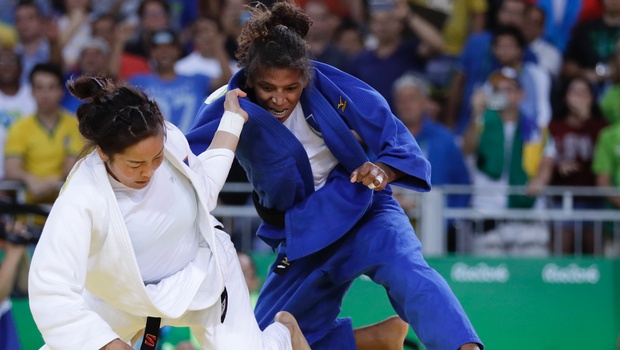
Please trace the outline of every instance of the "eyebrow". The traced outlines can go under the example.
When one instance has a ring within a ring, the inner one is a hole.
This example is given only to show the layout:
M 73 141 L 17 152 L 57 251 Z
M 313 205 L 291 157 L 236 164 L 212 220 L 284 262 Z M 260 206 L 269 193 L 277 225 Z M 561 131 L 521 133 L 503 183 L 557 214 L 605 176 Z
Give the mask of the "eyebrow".
M 258 80 L 257 85 L 267 85 L 276 87 L 274 86 L 277 86 L 273 84 L 266 81 L 259 81 Z M 297 86 L 302 84 L 298 82 L 295 82 L 284 86 L 284 88 L 292 87 Z
M 145 161 L 129 160 L 126 161 L 129 163 L 136 164 L 140 164 L 145 163 Z M 163 146 L 162 148 L 158 154 L 153 158 L 156 158 L 163 154 L 164 148 Z

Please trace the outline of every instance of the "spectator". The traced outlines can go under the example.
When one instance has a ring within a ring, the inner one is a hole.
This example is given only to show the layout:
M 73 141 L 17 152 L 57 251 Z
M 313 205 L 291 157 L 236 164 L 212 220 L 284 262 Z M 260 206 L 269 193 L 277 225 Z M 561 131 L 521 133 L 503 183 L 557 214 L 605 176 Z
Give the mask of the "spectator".
M 450 84 L 444 122 L 458 137 L 462 136 L 466 129 L 472 113 L 470 104 L 472 93 L 486 81 L 490 73 L 502 67 L 496 60 L 491 48 L 495 32 L 487 30 L 469 37 L 462 51 L 459 63 Z M 497 13 L 497 21 L 499 26 L 513 26 L 520 29 L 523 25 L 526 5 L 523 0 L 505 0 L 501 2 L 501 6 Z M 524 61 L 535 62 L 535 56 L 527 50 L 524 54 Z
M 58 41 L 58 32 L 56 24 L 43 18 L 39 9 L 35 3 L 30 1 L 20 1 L 17 6 L 15 12 L 15 27 L 18 35 L 19 41 L 15 49 L 22 61 L 21 83 L 28 84 L 31 70 L 37 63 L 46 63 L 50 62 L 62 67 L 63 63 L 60 45 Z
M 344 19 L 336 30 L 334 36 L 334 42 L 347 57 L 349 61 L 361 53 L 365 48 L 365 34 L 361 25 L 350 17 Z
M 562 53 L 564 52 L 574 27 L 580 20 L 580 16 L 582 12 L 587 11 L 588 3 L 597 2 L 601 0 L 565 0 L 563 4 L 553 0 L 538 0 L 534 2 L 545 14 L 546 19 L 543 38 L 557 48 Z
M 318 61 L 329 64 L 339 69 L 346 71 L 349 65 L 349 60 L 345 53 L 341 51 L 339 47 L 334 44 L 334 33 L 339 24 L 340 20 L 335 14 L 331 12 L 324 0 L 310 0 L 304 5 L 303 9 L 313 22 L 308 37 L 308 43 L 310 47 L 310 52 L 313 58 Z
M 111 76 L 116 77 L 122 80 L 125 80 L 134 75 L 141 73 L 150 73 L 151 70 L 148 64 L 147 58 L 134 54 L 125 51 L 125 46 L 133 33 L 135 28 L 129 21 L 123 21 L 118 24 L 113 16 L 107 14 L 96 18 L 92 23 L 92 32 L 94 37 L 100 37 L 106 41 L 111 51 L 108 66 L 108 71 Z
M 564 52 L 563 75 L 568 78 L 580 75 L 584 76 L 588 79 L 590 83 L 594 84 L 597 92 L 597 99 L 600 97 L 602 84 L 607 78 L 609 73 L 609 68 L 608 64 L 615 54 L 617 41 L 620 39 L 620 1 L 616 0 L 603 0 L 603 5 L 604 11 L 601 18 L 581 23 L 575 27 L 565 53 Z
M 445 14 L 447 17 L 442 25 L 438 23 L 445 41 L 444 45 L 443 54 L 431 58 L 427 64 L 426 71 L 427 78 L 430 82 L 436 96 L 443 100 L 447 93 L 447 89 L 455 71 L 455 67 L 458 63 L 458 59 L 468 37 L 474 34 L 482 32 L 485 28 L 486 21 L 485 18 L 488 5 L 486 0 L 472 0 L 450 1 L 417 0 L 418 3 L 422 3 L 434 10 Z
M 33 68 L 30 79 L 32 87 L 32 93 L 36 101 L 37 107 L 35 114 L 16 121 L 9 129 L 5 150 L 5 165 L 6 179 L 20 181 L 26 186 L 26 202 L 52 204 L 56 198 L 59 190 L 69 172 L 73 166 L 84 143 L 79 133 L 75 117 L 61 108 L 60 103 L 63 93 L 63 79 L 60 67 L 50 64 L 38 64 Z M 42 225 L 43 221 L 39 219 L 35 224 Z
M 491 74 L 488 81 L 493 91 L 487 92 L 480 90 L 474 95 L 472 104 L 474 112 L 464 138 L 463 149 L 465 155 L 472 155 L 475 165 L 472 170 L 474 193 L 472 197 L 472 207 L 484 213 L 492 213 L 505 208 L 534 208 L 537 195 L 549 181 L 551 176 L 548 166 L 542 165 L 553 161 L 551 148 L 545 150 L 546 138 L 534 120 L 524 115 L 519 106 L 524 94 L 517 72 L 510 68 L 504 68 Z M 533 248 L 529 253 L 543 254 L 547 252 L 548 233 L 541 225 L 520 223 L 516 225 L 512 222 L 497 225 L 487 221 L 484 226 L 486 232 L 475 243 L 477 253 L 504 253 L 511 252 L 526 253 L 519 250 L 523 247 Z M 507 194 L 508 186 L 527 186 L 527 195 Z M 522 233 L 515 233 L 521 229 L 526 231 Z M 490 188 L 495 188 L 491 195 Z
M 70 80 L 81 75 L 99 75 L 110 76 L 108 69 L 111 54 L 110 49 L 106 41 L 98 37 L 93 37 L 83 46 L 77 64 L 69 74 L 66 80 Z M 74 114 L 77 112 L 77 108 L 82 104 L 82 102 L 69 93 L 65 88 L 64 96 L 61 102 L 61 106 L 68 111 Z
M 73 69 L 78 60 L 83 48 L 91 38 L 91 29 L 92 15 L 90 11 L 90 4 L 91 0 L 63 0 L 64 5 L 64 9 L 63 13 L 58 20 L 59 44 L 62 51 L 63 67 L 66 72 Z
M 468 37 L 474 34 L 482 32 L 485 28 L 486 22 L 485 18 L 488 6 L 487 0 L 468 0 L 464 1 L 452 1 L 450 10 L 448 12 L 448 17 L 444 25 L 442 32 L 445 39 L 444 53 L 450 56 L 458 56 L 460 53 Z
M 421 150 L 431 165 L 432 170 L 431 177 L 431 183 L 434 187 L 444 185 L 470 185 L 470 175 L 461 151 L 455 142 L 453 135 L 445 126 L 431 120 L 424 109 L 428 104 L 429 84 L 423 79 L 415 75 L 407 74 L 398 79 L 394 85 L 394 91 L 396 115 L 405 125 L 415 138 L 419 145 Z M 446 207 L 469 207 L 469 195 L 448 195 Z M 448 250 L 454 252 L 456 248 L 455 221 L 451 220 L 448 224 Z M 416 203 L 406 200 L 406 194 L 398 200 L 407 213 Z M 398 188 L 394 188 L 396 194 Z
M 153 32 L 160 30 L 165 29 L 170 27 L 170 8 L 168 4 L 165 0 L 142 0 L 138 8 L 139 24 L 132 36 L 126 43 L 125 51 L 132 54 L 140 56 L 146 59 L 149 59 L 149 53 L 150 39 Z
M 395 82 L 394 89 L 396 115 L 405 125 L 415 138 L 423 153 L 431 165 L 432 170 L 431 177 L 431 185 L 436 186 L 453 184 L 464 185 L 470 184 L 469 174 L 461 151 L 455 142 L 452 133 L 444 126 L 431 120 L 425 111 L 425 107 L 428 103 L 429 85 L 422 77 L 406 73 Z M 467 196 L 448 196 L 447 207 L 467 207 L 469 204 Z
M 548 42 L 542 37 L 545 26 L 547 20 L 545 12 L 539 7 L 535 5 L 531 5 L 527 7 L 525 15 L 525 23 L 523 29 L 523 33 L 530 50 L 536 57 L 538 64 L 548 72 L 554 78 L 558 80 L 562 64 L 562 56 L 559 50 Z
M 602 130 L 597 141 L 593 161 L 593 171 L 596 175 L 597 186 L 605 188 L 613 187 L 620 188 L 620 155 L 617 151 L 620 146 L 620 123 L 614 123 Z M 620 209 L 620 196 L 614 195 L 607 196 L 607 203 L 611 208 Z
M 601 130 L 607 125 L 594 99 L 594 89 L 585 77 L 576 77 L 568 81 L 562 92 L 562 102 L 555 119 L 549 124 L 549 132 L 554 141 L 555 147 L 557 151 L 553 168 L 553 175 L 550 184 L 556 186 L 581 186 L 592 187 L 596 186 L 596 177 L 592 169 L 592 160 L 594 156 L 594 150 Z M 575 232 L 578 223 L 572 221 L 561 224 L 560 231 L 552 236 L 554 251 L 563 254 L 594 254 L 594 227 L 592 222 L 582 222 L 582 241 L 578 243 L 582 250 L 576 249 Z M 582 197 L 576 196 L 573 201 L 573 209 L 594 209 L 601 208 L 600 197 Z M 556 200 L 555 207 L 561 208 L 562 203 Z
M 3 145 L 6 135 L 6 129 L 15 121 L 25 116 L 33 114 L 36 109 L 36 104 L 31 92 L 30 84 L 24 84 L 20 82 L 21 70 L 21 62 L 18 56 L 10 49 L 2 48 L 0 51 L 0 130 L 4 130 L 4 137 L 0 137 L 0 144 Z
M 177 74 L 190 75 L 201 74 L 207 76 L 211 79 L 211 91 L 227 83 L 232 76 L 233 72 L 237 72 L 236 62 L 228 54 L 225 48 L 225 39 L 220 22 L 217 18 L 204 16 L 197 19 L 192 26 L 192 42 L 194 49 L 192 53 L 181 59 L 175 64 L 174 69 Z
M 176 33 L 171 30 L 160 30 L 152 33 L 150 43 L 150 55 L 153 67 L 153 74 L 138 74 L 129 79 L 129 82 L 147 92 L 150 97 L 154 98 L 165 119 L 171 122 L 183 132 L 187 132 L 193 123 L 197 111 L 211 91 L 213 84 L 211 79 L 203 75 L 196 75 L 188 76 L 175 73 L 174 67 L 181 54 L 181 48 Z
M 392 85 L 397 78 L 409 71 L 424 73 L 426 60 L 433 55 L 442 51 L 443 47 L 443 39 L 440 32 L 422 17 L 414 14 L 404 0 L 395 0 L 382 3 L 377 0 L 376 5 L 370 4 L 370 18 L 369 22 L 371 33 L 376 39 L 377 45 L 375 49 L 366 50 L 354 59 L 349 72 L 356 77 L 367 83 L 385 97 L 393 110 Z M 404 34 L 405 25 L 420 39 L 416 40 L 405 39 Z
M 242 24 L 247 20 L 249 13 L 245 7 L 249 2 L 246 0 L 225 0 L 223 3 L 220 15 L 220 19 L 225 37 L 226 37 L 226 48 L 230 57 L 235 57 L 235 53 L 237 49 L 237 39 L 241 31 Z
M 551 92 L 551 84 L 550 75 L 539 65 L 535 63 L 524 61 L 524 55 L 527 45 L 521 31 L 514 27 L 506 26 L 508 27 L 498 27 L 494 33 L 493 37 L 492 46 L 493 56 L 500 66 L 511 68 L 519 74 L 518 78 L 523 92 L 520 107 L 524 115 L 530 118 L 533 118 L 539 127 L 546 128 L 551 118 L 551 106 L 550 102 Z
M 8 25 L 12 27 L 15 23 L 15 11 L 17 7 L 20 2 L 24 2 L 26 0 L 18 1 L 10 1 L 2 0 L 2 6 L 0 6 L 0 22 Z M 52 5 L 53 0 L 33 0 L 32 2 L 39 8 L 42 15 L 46 17 L 53 15 L 53 11 L 54 9 Z
M 620 97 L 620 39 L 618 39 L 616 43 L 616 48 L 612 58 L 609 64 L 609 74 L 606 80 L 604 91 L 599 103 L 604 116 L 610 123 L 616 123 L 620 121 Z
M 34 113 L 36 109 L 36 104 L 31 91 L 30 84 L 24 84 L 20 82 L 21 68 L 21 62 L 18 56 L 10 49 L 2 48 L 0 51 L 0 179 L 4 177 L 5 173 L 4 164 L 4 148 L 8 132 L 8 128 L 17 120 Z

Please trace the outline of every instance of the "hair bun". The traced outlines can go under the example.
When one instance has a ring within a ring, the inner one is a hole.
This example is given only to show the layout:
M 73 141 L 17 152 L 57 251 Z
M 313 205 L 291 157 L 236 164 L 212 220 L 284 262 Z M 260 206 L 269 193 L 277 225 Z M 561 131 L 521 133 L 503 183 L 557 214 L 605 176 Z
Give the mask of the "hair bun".
M 114 85 L 113 84 L 110 79 L 100 76 L 82 76 L 74 80 L 70 80 L 67 84 L 69 92 L 77 98 L 81 100 L 92 99 L 104 93 L 108 93 L 110 89 L 110 85 Z
M 301 10 L 297 4 L 284 1 L 275 3 L 271 9 L 271 18 L 270 20 L 271 28 L 280 28 L 284 27 L 298 34 L 300 37 L 305 38 L 308 34 L 311 22 L 309 20 L 306 14 Z

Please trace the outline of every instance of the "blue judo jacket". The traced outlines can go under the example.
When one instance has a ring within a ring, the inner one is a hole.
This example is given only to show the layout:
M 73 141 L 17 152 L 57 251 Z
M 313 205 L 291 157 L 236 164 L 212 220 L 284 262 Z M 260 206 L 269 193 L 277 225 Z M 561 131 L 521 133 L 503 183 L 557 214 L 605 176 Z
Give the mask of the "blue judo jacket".
M 308 157 L 302 145 L 286 127 L 266 110 L 246 98 L 240 99 L 240 105 L 250 116 L 242 131 L 236 153 L 236 157 L 246 173 L 263 207 L 285 212 L 285 226 L 280 227 L 263 222 L 256 233 L 274 248 L 285 239 L 288 259 L 292 261 L 306 256 L 325 248 L 348 232 L 362 217 L 371 206 L 375 192 L 360 183 L 350 184 L 350 174 L 365 162 L 370 160 L 382 162 L 405 173 L 403 177 L 392 183 L 420 191 L 430 191 L 430 165 L 423 155 L 416 141 L 400 120 L 393 115 L 385 99 L 371 87 L 360 80 L 333 67 L 314 61 L 313 79 L 304 90 L 300 100 L 306 119 L 312 128 L 321 134 L 327 146 L 340 164 L 331 172 L 324 186 L 315 192 L 313 177 Z M 223 104 L 225 95 L 208 104 L 203 105 L 197 115 L 194 126 L 186 136 L 195 154 L 199 154 L 209 146 L 224 111 Z M 242 69 L 234 75 L 228 85 L 229 90 L 245 86 L 245 73 Z M 355 137 L 351 130 L 355 131 L 361 138 L 363 145 Z

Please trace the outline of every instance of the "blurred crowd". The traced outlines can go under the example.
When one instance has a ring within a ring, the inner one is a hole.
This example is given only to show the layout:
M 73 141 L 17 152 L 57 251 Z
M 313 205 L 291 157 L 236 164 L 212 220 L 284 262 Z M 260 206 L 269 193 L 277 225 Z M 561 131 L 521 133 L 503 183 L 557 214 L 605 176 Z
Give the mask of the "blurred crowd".
M 435 186 L 450 184 L 473 185 L 473 194 L 448 196 L 448 207 L 471 207 L 482 212 L 506 208 L 560 207 L 559 201 L 542 201 L 537 196 L 549 186 L 614 187 L 620 185 L 620 64 L 620 0 L 298 0 L 313 22 L 307 41 L 314 59 L 328 63 L 363 80 L 383 95 L 398 118 L 409 128 L 432 165 L 432 181 Z M 235 59 L 236 39 L 249 13 L 246 0 L 34 0 L 28 1 L 0 0 L 0 155 L 0 178 L 25 183 L 28 203 L 52 203 L 66 176 L 84 148 L 74 116 L 81 103 L 67 92 L 64 83 L 81 75 L 100 74 L 126 81 L 147 91 L 155 99 L 165 118 L 186 132 L 191 127 L 195 114 L 207 96 L 227 82 L 238 69 Z M 573 207 L 583 209 L 620 207 L 620 197 L 576 197 Z M 248 204 L 247 195 L 221 195 L 226 204 Z M 228 180 L 243 181 L 245 177 L 239 167 L 234 167 Z M 572 239 L 564 239 L 561 251 L 572 252 Z M 490 195 L 474 190 L 491 187 L 503 189 Z M 524 186 L 525 193 L 508 192 L 509 186 Z M 497 223 L 482 223 L 486 231 L 498 230 Z M 412 204 L 403 199 L 405 209 Z M 593 250 L 586 241 L 583 248 Z

